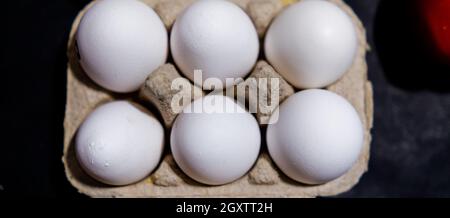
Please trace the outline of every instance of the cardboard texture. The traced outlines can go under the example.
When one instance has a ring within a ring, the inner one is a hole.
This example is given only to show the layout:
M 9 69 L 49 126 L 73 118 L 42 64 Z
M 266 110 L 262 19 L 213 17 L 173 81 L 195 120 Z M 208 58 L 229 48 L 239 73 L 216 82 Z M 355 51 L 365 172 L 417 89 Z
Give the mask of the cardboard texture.
M 337 195 L 350 189 L 358 182 L 362 174 L 367 171 L 371 137 L 370 132 L 373 116 L 373 106 L 372 87 L 367 78 L 367 67 L 365 59 L 365 54 L 369 47 L 366 41 L 365 30 L 362 24 L 351 9 L 341 0 L 330 0 L 342 8 L 350 15 L 358 29 L 359 47 L 357 56 L 350 70 L 337 82 L 326 88 L 349 100 L 356 109 L 365 127 L 365 143 L 357 163 L 344 175 L 337 179 L 322 185 L 305 185 L 290 179 L 277 169 L 264 148 L 252 169 L 243 177 L 232 183 L 220 186 L 209 186 L 198 183 L 186 176 L 176 165 L 169 151 L 169 142 L 166 141 L 166 152 L 156 170 L 144 180 L 131 185 L 114 187 L 97 182 L 83 172 L 78 164 L 74 150 L 74 136 L 79 126 L 87 115 L 98 105 L 116 99 L 125 99 L 150 105 L 160 115 L 162 122 L 166 127 L 166 134 L 170 134 L 170 127 L 176 115 L 171 112 L 169 100 L 174 93 L 170 88 L 170 83 L 173 79 L 181 77 L 172 63 L 167 63 L 151 74 L 139 93 L 117 94 L 108 91 L 98 86 L 86 76 L 78 62 L 74 36 L 81 18 L 83 14 L 90 5 L 80 12 L 73 24 L 68 44 L 67 95 L 66 110 L 64 124 L 65 132 L 63 161 L 67 177 L 71 184 L 82 193 L 92 197 L 309 197 Z M 253 21 L 262 40 L 271 21 L 283 8 L 296 1 L 290 0 L 232 0 L 246 11 Z M 169 30 L 178 14 L 195 0 L 144 0 L 144 2 L 154 8 Z M 296 90 L 285 81 L 281 77 L 265 60 L 260 59 L 249 77 L 262 78 L 281 78 L 280 87 L 280 101 L 293 94 Z M 268 115 L 259 113 L 255 116 L 261 120 Z M 199 89 L 195 98 L 205 94 Z M 242 83 L 250 83 L 248 79 Z

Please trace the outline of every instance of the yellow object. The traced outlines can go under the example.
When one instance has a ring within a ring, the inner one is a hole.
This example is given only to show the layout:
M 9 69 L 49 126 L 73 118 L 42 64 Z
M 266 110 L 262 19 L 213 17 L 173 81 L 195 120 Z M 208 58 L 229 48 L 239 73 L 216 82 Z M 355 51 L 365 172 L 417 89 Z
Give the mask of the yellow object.
M 289 5 L 298 1 L 299 0 L 279 0 L 282 2 L 283 6 L 285 6 Z

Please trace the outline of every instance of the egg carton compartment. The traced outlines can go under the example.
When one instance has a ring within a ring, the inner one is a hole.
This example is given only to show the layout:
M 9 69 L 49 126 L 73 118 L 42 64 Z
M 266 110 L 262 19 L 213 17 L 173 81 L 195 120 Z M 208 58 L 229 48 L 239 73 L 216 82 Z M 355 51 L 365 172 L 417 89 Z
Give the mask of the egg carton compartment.
M 256 162 L 250 171 L 243 177 L 229 184 L 218 186 L 203 185 L 193 180 L 183 173 L 173 159 L 170 153 L 168 137 L 171 125 L 176 116 L 170 109 L 170 99 L 174 93 L 170 89 L 171 80 L 182 77 L 175 66 L 170 60 L 151 74 L 139 92 L 127 94 L 119 94 L 110 92 L 102 88 L 89 79 L 79 64 L 76 49 L 74 36 L 82 16 L 92 3 L 80 12 L 73 23 L 68 44 L 67 93 L 64 127 L 65 131 L 63 161 L 67 178 L 70 182 L 79 192 L 92 197 L 305 197 L 330 196 L 345 192 L 357 184 L 363 173 L 367 171 L 371 138 L 370 131 L 372 127 L 373 109 L 372 87 L 367 78 L 367 67 L 365 59 L 366 52 L 369 48 L 366 41 L 365 30 L 362 24 L 350 7 L 341 0 L 329 0 L 337 5 L 350 15 L 357 28 L 359 47 L 356 58 L 352 66 L 340 80 L 325 88 L 346 98 L 355 108 L 358 113 L 365 128 L 364 144 L 359 159 L 347 173 L 337 179 L 321 185 L 306 185 L 295 181 L 287 177 L 277 168 L 268 155 L 264 140 L 262 140 L 261 152 Z M 146 178 L 136 183 L 125 186 L 112 186 L 103 184 L 93 179 L 84 172 L 78 163 L 74 149 L 74 137 L 78 128 L 88 114 L 96 107 L 106 102 L 120 99 L 125 99 L 142 104 L 153 110 L 154 114 L 158 116 L 166 128 L 165 152 L 159 166 Z M 284 8 L 297 0 L 231 0 L 248 13 L 254 24 L 261 40 L 273 18 Z M 185 8 L 196 0 L 142 0 L 156 11 L 169 31 L 177 15 Z M 280 97 L 281 101 L 298 91 L 286 82 L 262 56 L 258 61 L 252 72 L 245 81 L 237 85 L 253 82 L 249 78 L 280 78 Z M 195 92 L 194 98 L 198 98 L 205 94 L 201 89 L 193 85 L 193 89 L 199 89 Z M 266 119 L 270 114 L 256 113 L 258 121 Z M 265 126 L 261 126 L 262 131 L 264 137 Z

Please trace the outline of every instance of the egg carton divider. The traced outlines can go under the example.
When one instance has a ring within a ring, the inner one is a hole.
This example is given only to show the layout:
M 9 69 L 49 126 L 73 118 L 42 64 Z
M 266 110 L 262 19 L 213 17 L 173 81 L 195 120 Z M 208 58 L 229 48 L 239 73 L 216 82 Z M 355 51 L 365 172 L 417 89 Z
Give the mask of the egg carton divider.
M 373 105 L 372 86 L 367 77 L 367 65 L 365 59 L 365 54 L 369 47 L 366 41 L 365 30 L 362 24 L 350 7 L 341 0 L 328 0 L 336 4 L 349 14 L 357 27 L 359 43 L 357 56 L 352 66 L 340 80 L 325 88 L 346 98 L 356 109 L 365 127 L 365 142 L 359 158 L 352 168 L 345 174 L 337 179 L 322 185 L 306 185 L 292 180 L 286 176 L 275 166 L 264 148 L 253 168 L 243 177 L 232 183 L 220 186 L 209 186 L 198 183 L 186 176 L 177 166 L 170 153 L 165 153 L 159 166 L 151 175 L 137 183 L 125 186 L 109 186 L 96 181 L 83 172 L 76 159 L 73 141 L 78 127 L 89 113 L 97 106 L 109 101 L 120 99 L 128 99 L 134 101 L 150 101 L 158 111 L 166 128 L 166 134 L 170 133 L 170 127 L 176 116 L 170 109 L 168 100 L 174 94 L 169 91 L 171 80 L 181 77 L 172 63 L 167 63 L 159 68 L 149 77 L 139 93 L 121 94 L 114 94 L 98 86 L 87 77 L 78 63 L 74 36 L 82 16 L 92 3 L 80 12 L 73 23 L 68 44 L 67 90 L 66 107 L 64 126 L 65 131 L 64 142 L 63 161 L 67 178 L 70 182 L 79 192 L 92 197 L 306 197 L 329 196 L 340 194 L 350 189 L 357 184 L 363 173 L 367 171 L 371 137 L 370 131 L 372 127 L 373 117 Z M 280 11 L 295 0 L 231 0 L 245 10 L 254 23 L 261 40 L 271 21 Z M 142 0 L 156 11 L 169 31 L 177 15 L 196 0 Z M 260 59 L 249 77 L 260 78 L 280 78 L 280 100 L 285 99 L 297 91 L 284 80 L 264 59 Z M 271 114 L 256 113 L 256 117 L 260 121 Z M 198 98 L 206 93 L 198 90 L 193 98 Z M 252 82 L 247 79 L 240 85 Z M 191 84 L 195 90 L 199 88 Z M 166 141 L 166 150 L 169 145 Z

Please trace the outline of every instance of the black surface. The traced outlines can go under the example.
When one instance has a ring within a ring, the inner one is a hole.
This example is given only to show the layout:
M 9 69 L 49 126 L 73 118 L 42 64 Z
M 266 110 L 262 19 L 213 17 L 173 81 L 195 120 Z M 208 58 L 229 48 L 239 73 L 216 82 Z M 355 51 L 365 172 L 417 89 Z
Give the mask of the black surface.
M 436 63 L 417 43 L 417 32 L 411 30 L 411 22 L 416 15 L 407 11 L 411 1 L 365 0 L 347 0 L 367 27 L 368 40 L 372 47 L 372 52 L 368 53 L 369 77 L 374 86 L 375 104 L 373 139 L 369 169 L 356 187 L 341 196 L 346 197 L 373 197 L 386 196 L 391 197 L 450 196 L 450 82 L 449 78 L 450 72 L 446 66 Z M 65 102 L 66 68 L 66 44 L 71 24 L 77 13 L 88 1 L 66 0 L 30 1 L 18 0 L 2 8 L 2 15 L 6 15 L 2 32 L 4 38 L 1 51 L 1 113 L 2 135 L 0 142 L 0 196 L 53 196 L 82 197 L 66 180 L 61 160 L 63 141 L 63 121 Z

